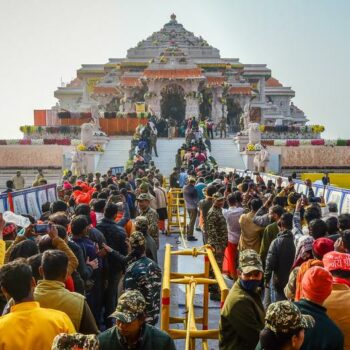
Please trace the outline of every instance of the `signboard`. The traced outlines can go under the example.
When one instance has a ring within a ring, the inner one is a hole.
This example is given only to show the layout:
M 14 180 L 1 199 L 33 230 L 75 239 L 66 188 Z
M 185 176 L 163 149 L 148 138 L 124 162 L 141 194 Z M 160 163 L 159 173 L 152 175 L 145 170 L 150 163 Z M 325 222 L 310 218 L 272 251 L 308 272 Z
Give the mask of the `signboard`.
M 145 103 L 143 102 L 136 102 L 135 105 L 136 113 L 145 113 Z
M 327 202 L 333 202 L 337 203 L 339 209 L 343 196 L 343 193 L 341 191 L 335 190 L 331 190 L 329 195 L 328 198 Z
M 350 213 L 350 192 L 348 192 L 344 194 L 343 202 L 342 202 L 340 210 L 340 213 Z
M 112 167 L 110 168 L 112 172 L 112 176 L 116 176 L 118 174 L 122 174 L 124 171 L 124 166 L 115 166 L 117 167 Z

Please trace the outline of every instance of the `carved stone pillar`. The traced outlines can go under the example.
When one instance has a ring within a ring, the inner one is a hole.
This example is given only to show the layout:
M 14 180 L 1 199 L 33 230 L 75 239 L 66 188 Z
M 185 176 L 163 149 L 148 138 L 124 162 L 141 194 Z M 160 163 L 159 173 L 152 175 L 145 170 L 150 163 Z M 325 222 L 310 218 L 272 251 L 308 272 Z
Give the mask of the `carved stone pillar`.
M 259 81 L 259 96 L 260 102 L 263 102 L 264 103 L 266 98 L 265 89 L 265 77 L 261 77 Z
M 199 117 L 199 108 L 198 99 L 195 97 L 186 97 L 186 108 L 185 117 L 186 119 L 195 116 L 196 118 Z
M 132 100 L 132 93 L 131 89 L 127 88 L 124 91 L 123 105 L 123 109 L 124 113 L 131 113 L 135 112 L 134 104 Z
M 212 118 L 214 123 L 217 124 L 221 119 L 223 115 L 223 107 L 221 101 L 223 89 L 220 87 L 216 88 L 213 88 L 212 93 L 213 98 L 212 101 Z
M 152 80 L 148 82 L 148 92 L 146 93 L 147 97 L 146 96 L 145 101 L 148 106 L 148 111 L 154 114 L 157 118 L 161 118 L 161 110 L 160 103 L 161 97 L 160 88 L 160 84 Z

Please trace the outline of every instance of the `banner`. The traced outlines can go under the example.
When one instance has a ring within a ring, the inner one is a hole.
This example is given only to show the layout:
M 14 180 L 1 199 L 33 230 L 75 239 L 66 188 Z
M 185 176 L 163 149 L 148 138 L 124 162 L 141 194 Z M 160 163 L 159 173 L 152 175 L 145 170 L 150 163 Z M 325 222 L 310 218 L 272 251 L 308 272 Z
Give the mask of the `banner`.
M 57 200 L 57 184 L 50 184 L 48 185 L 40 186 L 21 190 L 6 194 L 0 195 L 0 201 L 3 196 L 6 196 L 5 202 L 9 201 L 9 206 L 3 210 L 1 206 L 1 200 L 0 203 L 0 213 L 6 210 L 10 210 L 18 214 L 28 214 L 32 216 L 36 219 L 39 219 L 42 213 L 41 208 L 42 204 L 46 202 L 53 202 Z
M 3 212 L 8 210 L 8 198 L 7 193 L 2 193 L 4 194 L 0 194 L 0 212 L 3 213 Z

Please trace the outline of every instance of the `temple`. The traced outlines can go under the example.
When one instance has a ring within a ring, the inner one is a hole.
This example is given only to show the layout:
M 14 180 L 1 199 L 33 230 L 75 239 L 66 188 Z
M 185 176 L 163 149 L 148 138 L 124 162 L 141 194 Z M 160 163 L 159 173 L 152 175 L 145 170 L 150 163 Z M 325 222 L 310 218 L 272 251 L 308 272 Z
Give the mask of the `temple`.
M 54 115 L 69 113 L 73 117 L 90 111 L 93 105 L 97 106 L 105 115 L 109 113 L 127 116 L 135 112 L 136 103 L 144 103 L 146 110 L 159 118 L 172 118 L 180 122 L 184 119 L 193 116 L 210 117 L 216 123 L 225 116 L 232 132 L 239 131 L 242 127 L 242 117 L 244 109 L 255 110 L 253 121 L 267 125 L 303 126 L 308 121 L 303 112 L 290 101 L 296 94 L 290 87 L 285 87 L 271 75 L 271 70 L 264 64 L 243 64 L 236 58 L 222 58 L 218 49 L 211 46 L 201 36 L 197 37 L 192 32 L 188 31 L 177 20 L 173 13 L 170 19 L 160 31 L 156 32 L 127 51 L 126 58 L 110 58 L 106 64 L 83 64 L 77 72 L 77 77 L 67 85 L 58 88 L 54 94 L 59 101 L 51 111 Z M 54 117 L 44 125 L 55 125 L 56 118 Z

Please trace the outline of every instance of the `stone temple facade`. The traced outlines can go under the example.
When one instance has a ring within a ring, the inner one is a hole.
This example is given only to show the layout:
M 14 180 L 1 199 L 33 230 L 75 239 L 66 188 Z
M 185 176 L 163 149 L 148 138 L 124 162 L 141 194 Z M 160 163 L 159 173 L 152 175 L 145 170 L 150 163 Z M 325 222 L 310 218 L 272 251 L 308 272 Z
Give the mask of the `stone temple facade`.
M 127 51 L 126 58 L 110 58 L 106 64 L 83 64 L 77 72 L 77 77 L 68 84 L 57 89 L 55 95 L 59 102 L 54 109 L 74 113 L 89 111 L 94 104 L 105 112 L 114 112 L 125 115 L 135 112 L 135 103 L 143 101 L 150 112 L 160 118 L 172 118 L 179 121 L 192 116 L 210 117 L 217 123 L 222 117 L 226 117 L 232 131 L 239 131 L 243 125 L 241 117 L 245 112 L 251 111 L 249 120 L 268 125 L 304 125 L 307 121 L 305 114 L 290 101 L 296 94 L 290 87 L 285 87 L 276 79 L 271 76 L 271 70 L 264 64 L 243 64 L 236 58 L 222 58 L 218 49 L 214 48 L 203 39 L 186 30 L 173 15 L 160 31 L 156 32 Z

